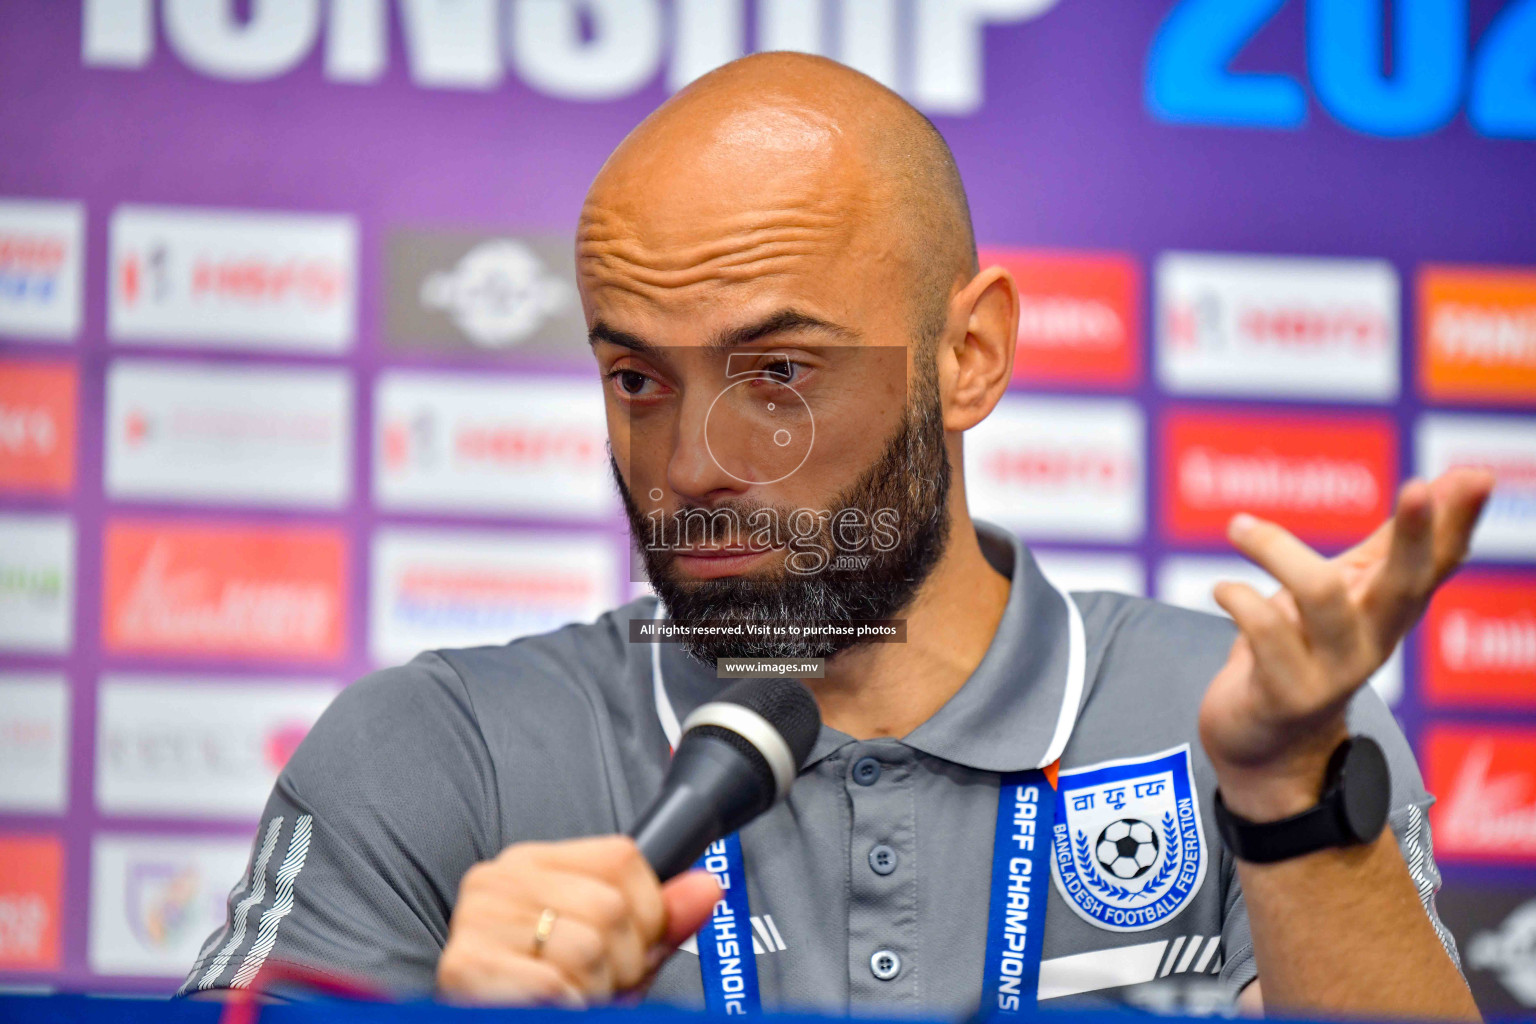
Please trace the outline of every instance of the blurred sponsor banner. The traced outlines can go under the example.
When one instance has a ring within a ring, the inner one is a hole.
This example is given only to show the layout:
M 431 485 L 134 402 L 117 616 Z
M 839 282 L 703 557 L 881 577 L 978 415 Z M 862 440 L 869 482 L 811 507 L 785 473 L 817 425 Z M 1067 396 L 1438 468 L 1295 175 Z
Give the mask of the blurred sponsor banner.
M 0 812 L 62 813 L 68 804 L 69 717 L 70 695 L 64 675 L 48 673 L 0 673 Z
M 525 354 L 587 360 L 586 323 L 575 287 L 573 240 L 567 235 L 536 236 L 399 229 L 388 234 L 385 250 L 385 338 L 392 348 L 459 354 Z
M 1126 542 L 1140 537 L 1144 528 L 1142 492 L 1143 482 L 1144 417 L 1140 409 L 1128 400 L 1051 398 L 1006 394 L 991 414 L 965 435 L 965 472 L 970 510 L 975 516 L 1041 539 L 1096 539 Z
M 80 329 L 83 288 L 84 208 L 81 203 L 0 199 L 0 335 L 42 340 L 73 341 Z
M 1213 590 L 1222 581 L 1245 583 L 1267 597 L 1279 590 L 1279 583 L 1263 569 L 1241 557 L 1231 556 L 1176 555 L 1162 559 L 1156 571 L 1156 596 L 1159 600 L 1206 613 L 1228 616 L 1215 600 Z M 1399 645 L 1370 679 L 1371 686 L 1388 705 L 1396 705 L 1402 696 L 1404 677 L 1404 646 Z
M 64 848 L 58 837 L 43 835 L 0 834 L 0 970 L 44 971 L 56 969 L 61 961 L 61 925 L 64 882 Z
M 1140 273 L 1137 263 L 1128 255 L 984 248 L 979 255 L 981 266 L 1000 265 L 1012 272 L 1020 291 L 1020 317 L 1013 380 L 1023 386 L 1040 386 L 1054 383 L 1091 387 L 1128 388 L 1138 383 L 1141 374 Z
M 1395 269 L 1386 261 L 1179 253 L 1160 255 L 1156 265 L 1158 379 L 1174 393 L 1257 396 L 1384 402 L 1396 399 L 1399 389 L 1399 288 Z
M 1168 413 L 1163 423 L 1161 504 L 1164 529 L 1176 541 L 1225 543 L 1228 521 L 1240 511 L 1275 520 L 1311 543 L 1345 543 L 1363 538 L 1390 513 L 1397 476 L 1397 437 L 1391 420 L 1384 416 L 1334 416 L 1235 409 L 1214 410 L 1185 408 Z
M 1439 797 L 1431 812 L 1437 855 L 1443 860 L 1500 860 L 1536 865 L 1536 729 L 1440 723 L 1429 728 L 1419 754 L 1428 789 Z
M 98 694 L 95 800 L 103 814 L 250 820 L 257 819 L 280 769 L 340 687 L 336 683 L 256 679 L 229 680 L 194 677 L 105 676 Z
M 62 494 L 72 489 L 75 475 L 77 407 L 77 370 L 71 365 L 29 360 L 0 358 L 0 492 L 50 494 Z
M 105 538 L 103 592 L 103 642 L 109 651 L 311 662 L 334 662 L 345 650 L 346 540 L 338 529 L 323 527 L 266 526 L 170 521 L 119 520 L 108 524 Z
M 1494 403 L 1511 402 L 1526 404 L 1536 401 L 1536 269 L 1430 266 L 1419 269 L 1417 302 L 1419 355 L 1422 393 L 1435 400 Z
M 108 333 L 116 340 L 204 347 L 337 353 L 350 348 L 355 336 L 357 273 L 357 229 L 351 217 L 308 214 L 121 205 L 112 214 Z
M 250 849 L 250 838 L 174 838 L 99 832 L 92 843 L 89 960 L 94 972 L 111 975 L 182 976 L 199 953 L 199 946 L 224 919 L 225 898 L 244 873 Z
M 235 502 L 255 506 L 340 507 L 350 495 L 353 409 L 352 381 L 345 371 L 332 369 L 276 368 L 117 359 L 109 368 L 107 384 L 106 490 L 113 498 L 160 499 L 189 502 Z
M 1436 901 L 1441 918 L 1459 942 L 1463 972 L 1484 1017 L 1529 1016 L 1536 1007 L 1536 892 L 1508 885 L 1451 885 L 1442 890 Z
M 1463 573 L 1444 584 L 1434 597 L 1420 631 L 1423 656 L 1425 695 L 1431 703 L 1446 705 L 1477 705 L 1487 707 L 1536 707 L 1536 576 L 1508 577 Z
M 381 530 L 373 537 L 370 654 L 379 664 L 397 664 L 433 648 L 501 644 L 519 636 L 549 631 L 572 621 L 589 621 L 621 601 L 619 582 L 624 565 L 615 536 L 607 535 L 552 534 L 478 530 L 432 530 L 394 528 Z
M 1045 550 L 1034 548 L 1032 552 L 1043 573 L 1059 587 L 1069 592 L 1107 591 L 1142 596 L 1146 592 L 1145 569 L 1140 559 L 1133 555 L 1053 549 Z
M 1479 416 L 1429 412 L 1419 419 L 1416 429 L 1416 445 L 1419 474 L 1430 479 L 1452 467 L 1468 466 L 1486 469 L 1495 474 L 1496 486 L 1474 534 L 1471 549 L 1472 558 L 1536 561 L 1536 418 Z
M 75 592 L 75 531 L 72 519 L 62 515 L 22 515 L 0 514 L 0 649 L 41 653 L 64 653 L 70 649 L 74 634 Z
M 595 379 L 524 376 L 514 378 L 390 371 L 379 380 L 375 393 L 374 497 L 380 506 L 390 509 L 434 511 L 456 514 L 521 514 L 554 518 L 570 516 L 588 519 L 612 515 L 618 504 L 609 473 L 603 395 Z

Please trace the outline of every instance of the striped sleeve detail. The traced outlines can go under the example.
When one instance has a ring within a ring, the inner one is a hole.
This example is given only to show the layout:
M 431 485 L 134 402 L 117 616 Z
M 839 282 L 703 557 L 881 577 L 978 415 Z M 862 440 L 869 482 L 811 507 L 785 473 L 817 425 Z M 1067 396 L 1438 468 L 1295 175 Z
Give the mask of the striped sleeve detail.
M 1416 803 L 1406 806 L 1406 815 L 1400 834 L 1400 845 L 1417 892 L 1441 943 L 1457 968 L 1461 971 L 1461 964 L 1454 938 L 1439 917 L 1435 902 L 1440 883 L 1440 873 L 1434 861 L 1430 828 L 1423 808 Z
M 257 935 L 241 966 L 232 979 L 230 987 L 245 988 L 255 978 L 275 944 L 281 923 L 293 908 L 295 882 L 304 865 L 307 856 L 313 818 L 306 814 L 296 820 L 285 858 L 276 873 L 273 903 L 262 915 Z
M 242 889 L 248 892 L 233 908 L 230 920 L 223 930 L 215 934 L 177 995 L 184 995 L 193 988 L 195 980 L 197 991 L 206 990 L 215 984 L 245 940 L 247 920 L 252 907 L 258 905 L 265 899 L 267 866 L 275 849 L 284 821 L 281 815 L 270 820 L 264 836 L 253 858 L 248 879 Z M 207 954 L 226 934 L 229 938 L 200 979 L 196 978 L 199 970 L 206 961 Z

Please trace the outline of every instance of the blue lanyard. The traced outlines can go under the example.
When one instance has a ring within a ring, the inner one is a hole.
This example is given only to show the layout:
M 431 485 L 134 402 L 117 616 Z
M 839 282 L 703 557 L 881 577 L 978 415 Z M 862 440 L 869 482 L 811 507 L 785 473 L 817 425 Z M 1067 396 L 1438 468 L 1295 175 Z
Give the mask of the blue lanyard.
M 696 939 L 707 1010 L 713 1013 L 739 1015 L 762 1010 L 744 863 L 738 834 L 733 833 L 709 846 L 697 865 L 709 871 L 720 885 L 723 895 Z
M 1036 1005 L 1049 880 L 1048 852 L 1056 809 L 1056 793 L 1043 770 L 1035 769 L 1001 776 L 994 847 L 981 1016 L 1014 1015 L 1031 1012 Z M 735 1015 L 760 1012 L 761 1005 L 744 862 L 738 834 L 733 834 L 711 845 L 697 864 L 715 876 L 725 894 L 696 938 L 706 1005 L 710 1012 Z
M 1042 769 L 1004 774 L 1001 779 L 994 846 L 985 965 L 980 1016 L 1015 1015 L 1032 1012 L 1037 1000 L 1049 882 L 1049 852 L 1056 809 L 1056 793 Z

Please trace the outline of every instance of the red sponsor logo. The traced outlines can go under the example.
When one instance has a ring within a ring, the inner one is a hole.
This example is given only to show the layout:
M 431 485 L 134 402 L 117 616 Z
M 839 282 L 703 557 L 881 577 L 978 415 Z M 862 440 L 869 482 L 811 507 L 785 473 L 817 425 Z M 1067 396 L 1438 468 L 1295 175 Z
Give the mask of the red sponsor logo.
M 1235 326 L 1243 341 L 1256 348 L 1311 352 L 1351 348 L 1375 353 L 1386 347 L 1392 336 L 1391 325 L 1383 316 L 1367 308 L 1331 308 L 1315 309 L 1279 306 L 1244 305 L 1235 312 Z M 1195 349 L 1204 345 L 1221 347 L 1224 341 L 1203 323 L 1204 313 L 1198 304 L 1178 304 L 1169 311 L 1167 323 L 1170 341 L 1178 348 Z
M 1426 694 L 1436 704 L 1536 705 L 1536 580 L 1459 576 L 1441 587 L 1430 606 L 1421 635 L 1425 648 Z
M 1068 488 L 1079 487 L 1114 491 L 1133 485 L 1137 479 L 1137 466 L 1131 459 L 1109 449 L 1077 448 L 1052 448 L 1043 446 L 1007 450 L 999 449 L 987 454 L 980 465 L 994 482 L 1010 486 Z
M 297 304 L 318 308 L 333 307 L 348 295 L 349 276 L 343 267 L 331 260 L 291 258 L 274 261 L 253 256 L 221 257 L 198 255 L 191 263 L 188 293 L 193 301 L 213 301 L 261 305 Z M 151 249 L 147 256 L 132 251 L 122 259 L 119 269 L 120 294 L 130 307 L 147 298 L 167 299 L 172 292 L 165 279 L 169 253 L 163 246 Z
M 0 232 L 0 277 L 15 275 L 52 275 L 61 272 L 68 252 L 67 242 L 55 235 L 46 235 Z
M 72 488 L 74 478 L 77 393 L 77 375 L 74 366 L 6 359 L 0 362 L 0 490 L 34 493 L 66 493 Z
M 399 581 L 399 601 L 429 607 L 441 607 L 472 602 L 503 604 L 543 604 L 590 601 L 596 593 L 597 583 L 591 576 L 574 573 L 521 572 L 491 568 L 442 568 L 417 566 L 404 570 Z
M 575 429 L 548 429 L 526 424 L 464 422 L 455 424 L 449 451 L 452 464 L 460 467 L 489 466 L 511 470 L 554 464 L 589 464 L 602 461 L 606 455 L 602 436 Z M 386 423 L 382 432 L 383 461 L 388 470 L 398 471 L 417 464 L 429 464 L 436 456 L 435 440 L 439 426 L 432 414 L 422 414 L 410 420 L 394 420 Z
M 0 970 L 56 970 L 60 965 L 60 910 L 63 887 L 63 846 L 57 838 L 45 836 L 0 836 Z
M 104 643 L 113 651 L 220 655 L 290 661 L 332 661 L 344 652 L 346 546 L 341 531 L 324 528 L 261 527 L 116 522 L 106 532 L 104 584 Z
M 1011 271 L 1020 289 L 1020 318 L 1013 379 L 1022 384 L 1061 383 L 1122 388 L 1135 385 L 1140 376 L 1140 280 L 1137 264 L 1129 255 L 1070 253 L 991 249 L 980 252 L 982 265 L 1000 265 Z
M 1329 418 L 1320 416 L 1176 411 L 1164 420 L 1162 501 L 1163 521 L 1171 538 L 1196 541 L 1224 539 L 1230 517 L 1240 511 L 1275 520 L 1309 541 L 1320 543 L 1357 541 L 1389 515 L 1396 476 L 1396 436 L 1390 419 L 1371 417 Z
M 1418 328 L 1422 391 L 1431 398 L 1446 400 L 1528 402 L 1536 398 L 1536 270 L 1430 266 L 1419 271 Z
M 1536 731 L 1441 725 L 1430 730 L 1423 751 L 1428 788 L 1439 798 L 1431 812 L 1437 854 L 1442 858 L 1536 861 Z

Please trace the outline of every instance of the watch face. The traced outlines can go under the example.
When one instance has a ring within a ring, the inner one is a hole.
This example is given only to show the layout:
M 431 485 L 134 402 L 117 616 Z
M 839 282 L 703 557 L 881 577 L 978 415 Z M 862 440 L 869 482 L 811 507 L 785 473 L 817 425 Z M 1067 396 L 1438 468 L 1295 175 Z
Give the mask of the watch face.
M 1373 841 L 1380 833 L 1387 820 L 1390 800 L 1390 775 L 1386 759 L 1379 745 L 1367 737 L 1356 737 L 1351 743 L 1340 774 L 1339 785 L 1343 823 L 1354 841 L 1364 843 Z

